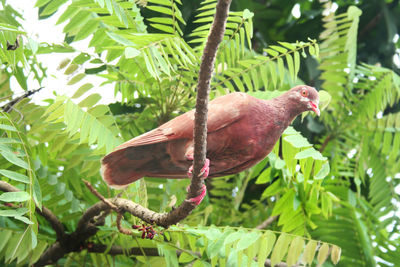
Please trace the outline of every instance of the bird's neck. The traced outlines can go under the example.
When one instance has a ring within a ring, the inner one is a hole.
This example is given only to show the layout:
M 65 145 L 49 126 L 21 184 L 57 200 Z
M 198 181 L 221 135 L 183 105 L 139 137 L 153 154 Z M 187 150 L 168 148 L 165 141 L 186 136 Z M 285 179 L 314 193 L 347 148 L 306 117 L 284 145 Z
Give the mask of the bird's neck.
M 285 127 L 289 126 L 296 117 L 303 112 L 303 111 L 296 101 L 293 101 L 284 94 L 279 97 L 275 98 L 271 100 L 271 103 L 277 111 L 277 115 L 276 119 L 285 123 L 284 127 Z

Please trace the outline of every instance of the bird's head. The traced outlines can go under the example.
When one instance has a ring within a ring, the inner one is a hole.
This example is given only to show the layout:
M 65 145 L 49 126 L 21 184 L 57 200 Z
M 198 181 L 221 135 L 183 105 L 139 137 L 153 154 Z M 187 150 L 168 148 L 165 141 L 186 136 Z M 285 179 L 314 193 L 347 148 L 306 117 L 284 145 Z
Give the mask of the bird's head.
M 296 101 L 298 106 L 299 105 L 304 111 L 314 111 L 318 117 L 319 115 L 320 117 L 320 111 L 318 106 L 319 104 L 319 96 L 318 92 L 315 88 L 305 85 L 298 85 L 300 86 L 295 86 L 295 87 L 288 91 L 289 97 L 292 101 Z

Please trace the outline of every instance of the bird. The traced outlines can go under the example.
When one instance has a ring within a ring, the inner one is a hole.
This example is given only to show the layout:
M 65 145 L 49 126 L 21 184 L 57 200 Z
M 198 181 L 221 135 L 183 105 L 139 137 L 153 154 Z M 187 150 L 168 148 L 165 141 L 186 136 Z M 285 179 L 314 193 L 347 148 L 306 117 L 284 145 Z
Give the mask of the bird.
M 298 85 L 275 98 L 267 100 L 262 100 L 242 92 L 235 92 L 218 97 L 208 103 L 206 161 L 201 173 L 203 179 L 224 176 L 238 173 L 255 165 L 269 154 L 284 131 L 298 115 L 306 111 L 312 111 L 320 116 L 318 91 L 313 87 L 305 85 Z M 101 163 L 101 173 L 104 180 L 110 187 L 121 189 L 143 177 L 176 178 L 191 178 L 194 148 L 193 131 L 194 126 L 195 110 L 191 110 L 163 124 L 159 127 L 134 138 L 116 147 L 113 151 L 102 158 Z M 200 204 L 206 193 L 206 188 L 204 184 L 201 193 L 196 197 L 189 200 L 196 205 Z

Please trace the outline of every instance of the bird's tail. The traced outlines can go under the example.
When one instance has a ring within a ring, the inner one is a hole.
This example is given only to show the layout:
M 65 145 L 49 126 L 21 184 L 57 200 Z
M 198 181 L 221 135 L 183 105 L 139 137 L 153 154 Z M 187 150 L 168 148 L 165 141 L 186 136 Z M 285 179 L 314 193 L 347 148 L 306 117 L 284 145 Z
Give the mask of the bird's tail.
M 141 178 L 145 176 L 167 178 L 187 178 L 187 171 L 191 163 L 184 158 L 184 151 L 181 151 L 175 147 L 185 147 L 181 145 L 175 146 L 173 150 L 168 148 L 168 142 L 164 142 L 138 146 L 132 146 L 122 147 L 110 153 L 103 158 L 101 171 L 103 179 L 110 187 L 117 188 L 123 188 Z M 182 155 L 182 158 L 175 156 L 179 160 L 172 160 L 173 155 L 170 153 L 177 153 L 178 155 Z M 175 141 L 178 142 L 185 142 L 183 141 Z
M 133 160 L 126 157 L 125 149 L 121 149 L 113 152 L 107 155 L 102 159 L 101 174 L 105 182 L 112 188 L 121 189 L 141 178 L 144 176 L 144 173 L 138 172 L 134 165 L 142 165 L 137 160 Z

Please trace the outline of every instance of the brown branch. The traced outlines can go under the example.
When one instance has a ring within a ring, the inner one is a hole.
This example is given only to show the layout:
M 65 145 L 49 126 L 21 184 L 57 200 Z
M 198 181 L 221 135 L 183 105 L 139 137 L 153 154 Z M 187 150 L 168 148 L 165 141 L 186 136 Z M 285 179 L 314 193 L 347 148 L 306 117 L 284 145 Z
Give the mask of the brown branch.
M 266 228 L 275 221 L 278 217 L 279 216 L 271 216 L 267 218 L 267 219 L 257 226 L 256 225 L 256 229 L 264 229 Z
M 78 252 L 84 249 L 86 240 L 96 234 L 99 229 L 98 226 L 104 225 L 105 221 L 105 215 L 109 215 L 110 207 L 103 202 L 99 202 L 87 209 L 79 221 L 76 229 L 73 233 L 69 234 L 65 234 L 63 238 L 58 240 L 54 243 L 43 253 L 39 259 L 34 265 L 34 267 L 38 267 L 56 263 L 60 258 L 64 257 L 65 254 L 72 252 Z
M 207 125 L 208 99 L 210 88 L 210 82 L 214 66 L 215 59 L 218 47 L 223 38 L 231 0 L 219 0 L 216 7 L 216 11 L 210 33 L 205 46 L 200 67 L 198 80 L 194 132 L 194 147 L 193 176 L 189 188 L 189 192 L 185 201 L 178 207 L 167 214 L 155 214 L 152 211 L 152 221 L 157 224 L 166 228 L 177 223 L 188 216 L 196 206 L 191 202 L 188 199 L 198 196 L 202 188 L 202 180 L 199 176 L 201 169 L 205 165 L 206 149 Z M 143 213 L 142 220 L 145 215 Z
M 103 196 L 87 181 L 83 179 L 83 181 L 90 191 L 98 198 L 106 204 L 113 210 L 118 212 L 118 208 L 111 202 L 109 201 Z
M 41 211 L 37 206 L 36 208 L 36 212 L 48 221 L 54 230 L 56 234 L 57 239 L 61 239 L 64 237 L 65 233 L 63 225 L 58 219 L 50 210 L 43 206 Z M 20 191 L 19 189 L 3 181 L 0 181 L 0 191 L 9 192 L 16 192 Z
M 9 102 L 2 107 L 1 107 L 3 111 L 7 113 L 11 111 L 16 104 L 22 100 L 40 91 L 40 90 L 44 88 L 42 87 L 39 88 L 34 90 L 27 91 L 21 96 L 17 97 L 14 99 L 10 100 L 10 102 Z
M 322 153 L 325 149 L 328 144 L 332 139 L 332 135 L 328 135 L 325 139 L 319 150 L 319 152 L 320 152 Z
M 189 195 L 190 198 L 196 197 L 201 189 L 202 185 L 202 180 L 199 176 L 201 170 L 205 163 L 206 153 L 207 123 L 208 103 L 210 88 L 210 83 L 214 66 L 215 59 L 219 44 L 222 42 L 223 38 L 231 0 L 219 0 L 217 5 L 213 24 L 204 49 L 202 60 L 199 72 L 199 76 L 197 90 L 197 94 L 195 118 L 194 135 L 194 156 L 193 175 L 190 186 Z

